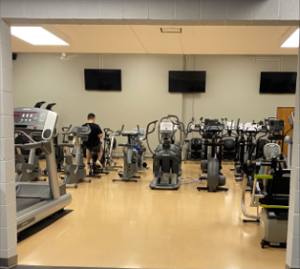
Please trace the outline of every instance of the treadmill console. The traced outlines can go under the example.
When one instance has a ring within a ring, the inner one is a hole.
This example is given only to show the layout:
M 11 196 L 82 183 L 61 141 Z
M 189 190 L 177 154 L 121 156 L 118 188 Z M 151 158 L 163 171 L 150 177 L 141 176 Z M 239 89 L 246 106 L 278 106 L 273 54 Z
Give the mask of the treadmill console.
M 14 124 L 15 130 L 19 130 L 25 132 L 25 133 L 40 132 L 42 133 L 42 138 L 46 140 L 52 138 L 56 126 L 57 118 L 57 113 L 47 110 L 38 108 L 24 107 L 14 108 Z
M 280 146 L 278 144 L 274 143 L 269 143 L 264 146 L 264 155 L 267 160 L 274 159 L 275 159 L 280 155 L 281 151 Z

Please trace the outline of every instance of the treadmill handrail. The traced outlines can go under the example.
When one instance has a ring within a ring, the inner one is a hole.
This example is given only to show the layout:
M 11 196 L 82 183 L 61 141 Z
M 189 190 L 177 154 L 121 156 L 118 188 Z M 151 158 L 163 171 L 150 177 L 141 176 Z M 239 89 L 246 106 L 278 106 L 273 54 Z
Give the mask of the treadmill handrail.
M 16 130 L 13 132 L 21 134 L 25 136 L 27 136 L 25 137 L 29 139 L 29 141 L 31 141 L 33 143 L 37 142 L 31 137 L 24 132 L 19 130 Z
M 20 148 L 26 150 L 41 148 L 44 148 L 47 144 L 51 144 L 50 143 L 49 141 L 42 141 L 38 142 L 34 142 L 26 144 L 15 144 L 16 149 L 17 148 Z

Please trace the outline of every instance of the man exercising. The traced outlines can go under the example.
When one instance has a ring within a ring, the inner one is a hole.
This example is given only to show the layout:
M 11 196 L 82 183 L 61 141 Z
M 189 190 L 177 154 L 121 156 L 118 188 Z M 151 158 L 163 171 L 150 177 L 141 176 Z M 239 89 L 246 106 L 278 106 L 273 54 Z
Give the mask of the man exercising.
M 103 153 L 103 151 L 101 147 L 101 143 L 100 139 L 103 137 L 103 133 L 99 125 L 95 124 L 95 120 L 96 120 L 95 114 L 91 113 L 89 113 L 87 117 L 88 122 L 81 126 L 89 126 L 91 130 L 91 131 L 88 137 L 88 140 L 83 142 L 83 144 L 87 149 L 87 164 L 90 165 L 90 161 L 92 157 L 91 151 L 92 152 L 96 152 L 98 156 L 98 158 L 96 162 L 96 165 L 100 166 L 102 168 L 101 160 Z

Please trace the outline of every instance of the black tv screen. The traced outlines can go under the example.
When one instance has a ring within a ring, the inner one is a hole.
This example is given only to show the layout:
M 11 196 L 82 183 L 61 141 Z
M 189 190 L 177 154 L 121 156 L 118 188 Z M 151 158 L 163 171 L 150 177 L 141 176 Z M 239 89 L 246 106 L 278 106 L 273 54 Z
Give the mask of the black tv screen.
M 206 71 L 169 71 L 169 92 L 186 93 L 203 93 L 205 92 L 206 80 Z
M 85 83 L 85 89 L 88 90 L 113 91 L 121 91 L 122 87 L 121 82 L 121 70 L 101 69 L 85 69 L 84 71 Z
M 261 72 L 260 91 L 260 93 L 265 94 L 295 94 L 296 90 L 296 86 L 297 74 L 296 72 Z

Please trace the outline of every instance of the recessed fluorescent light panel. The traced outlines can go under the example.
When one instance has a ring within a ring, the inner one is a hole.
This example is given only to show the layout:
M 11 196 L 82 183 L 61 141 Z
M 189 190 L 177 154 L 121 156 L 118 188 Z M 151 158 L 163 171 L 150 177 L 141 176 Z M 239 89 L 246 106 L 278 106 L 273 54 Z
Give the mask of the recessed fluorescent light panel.
M 162 34 L 163 33 L 174 33 L 178 34 L 182 33 L 182 28 L 178 27 L 161 27 L 160 29 Z
M 298 48 L 299 46 L 299 27 L 283 44 L 281 47 L 284 48 Z
M 65 46 L 70 45 L 48 31 L 41 27 L 11 27 L 11 34 L 16 37 L 20 39 L 33 45 L 42 46 Z

